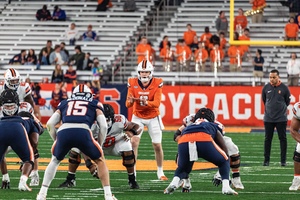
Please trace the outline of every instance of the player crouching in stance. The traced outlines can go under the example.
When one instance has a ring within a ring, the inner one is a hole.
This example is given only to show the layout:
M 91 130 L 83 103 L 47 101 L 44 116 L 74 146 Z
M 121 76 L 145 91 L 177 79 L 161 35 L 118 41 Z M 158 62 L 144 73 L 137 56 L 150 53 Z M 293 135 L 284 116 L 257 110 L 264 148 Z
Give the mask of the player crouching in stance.
M 239 169 L 240 165 L 240 156 L 238 147 L 233 142 L 231 138 L 227 136 L 225 136 L 225 132 L 224 130 L 225 128 L 223 124 L 216 120 L 214 121 L 222 130 L 223 138 L 226 146 L 228 150 L 228 154 L 230 158 L 230 167 L 232 172 L 232 176 L 231 183 L 233 188 L 238 189 L 244 189 L 244 187 L 241 181 Z M 177 141 L 177 137 L 180 136 L 182 130 L 187 126 L 193 123 L 195 115 L 196 114 L 190 114 L 183 119 L 183 125 L 177 129 L 177 130 L 174 135 L 174 141 Z M 182 180 L 183 183 L 182 188 L 182 192 L 189 192 L 191 188 L 190 180 L 191 179 L 187 178 Z M 213 185 L 218 186 L 222 183 L 222 179 L 220 174 L 219 171 L 214 175 L 213 181 L 212 179 Z
M 74 88 L 71 98 L 63 101 L 59 104 L 57 109 L 47 122 L 47 128 L 50 135 L 55 142 L 52 147 L 52 158 L 45 171 L 42 186 L 37 196 L 37 200 L 47 199 L 46 198 L 49 186 L 54 178 L 59 165 L 71 148 L 76 147 L 95 162 L 98 168 L 98 177 L 99 177 L 103 187 L 105 200 L 117 200 L 111 193 L 109 174 L 105 161 L 104 155 L 101 146 L 105 138 L 107 131 L 107 123 L 103 111 L 102 104 L 98 101 L 93 99 L 92 93 L 88 86 L 80 84 Z M 90 129 L 95 120 L 98 123 L 100 128 L 100 132 L 98 138 L 98 142 L 94 139 Z M 62 124 L 56 132 L 55 125 L 57 125 L 62 120 Z
M 289 188 L 290 191 L 296 191 L 300 189 L 300 136 L 299 132 L 300 128 L 300 102 L 297 102 L 294 106 L 292 110 L 293 110 L 293 117 L 291 121 L 290 129 L 291 135 L 297 142 L 296 150 L 295 150 L 293 159 L 294 161 L 294 176 L 292 184 Z
M 1 93 L 0 100 L 4 116 L 0 122 L 0 155 L 1 161 L 4 157 L 5 152 L 9 146 L 13 149 L 20 158 L 24 164 L 23 163 L 22 173 L 18 187 L 19 191 L 32 191 L 27 185 L 28 176 L 33 168 L 34 162 L 34 155 L 33 150 L 30 143 L 28 134 L 38 133 L 38 129 L 36 124 L 33 119 L 29 118 L 21 118 L 20 116 L 16 116 L 18 112 L 19 106 L 19 97 L 15 90 L 7 89 Z
M 222 179 L 222 194 L 235 195 L 239 194 L 231 188 L 229 184 L 229 178 L 230 166 L 229 162 L 228 151 L 224 141 L 221 128 L 216 124 L 214 123 L 215 117 L 213 111 L 207 108 L 201 108 L 196 114 L 194 119 L 194 123 L 188 126 L 182 130 L 181 134 L 178 139 L 178 152 L 177 167 L 172 181 L 169 185 L 164 191 L 164 194 L 170 194 L 174 192 L 181 184 L 181 180 L 189 175 L 192 169 L 194 162 L 200 157 L 218 166 Z
M 112 106 L 108 104 L 103 104 L 104 113 L 108 126 L 108 132 L 106 138 L 102 147 L 105 155 L 118 156 L 122 155 L 123 162 L 123 166 L 125 166 L 127 170 L 128 176 L 128 183 L 131 189 L 139 189 L 139 185 L 136 181 L 134 168 L 135 164 L 135 158 L 130 139 L 134 135 L 139 135 L 141 132 L 141 130 L 137 124 L 128 121 L 124 115 L 119 114 L 115 114 L 114 110 Z M 76 162 L 80 152 L 76 152 L 71 150 L 70 154 L 69 165 L 69 172 L 66 181 L 58 187 L 70 187 L 75 186 L 75 174 L 80 162 Z M 92 130 L 95 140 L 98 136 L 99 128 L 96 123 L 92 126 Z M 89 158 L 86 160 L 86 165 L 94 165 Z M 71 156 L 73 157 L 71 161 Z

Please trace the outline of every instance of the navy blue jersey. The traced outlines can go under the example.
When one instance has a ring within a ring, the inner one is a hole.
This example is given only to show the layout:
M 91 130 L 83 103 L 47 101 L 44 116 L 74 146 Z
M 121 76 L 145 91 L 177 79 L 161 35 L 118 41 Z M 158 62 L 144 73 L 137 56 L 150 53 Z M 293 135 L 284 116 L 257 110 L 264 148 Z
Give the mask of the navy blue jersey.
M 3 124 L 9 125 L 7 126 L 12 126 L 12 124 L 10 123 L 9 124 L 5 122 L 11 122 L 21 123 L 24 127 L 28 134 L 30 134 L 34 132 L 37 133 L 39 133 L 39 131 L 36 125 L 37 125 L 35 121 L 33 119 L 27 118 L 23 118 L 19 116 L 4 116 L 6 117 L 2 117 L 0 122 L 1 126 Z
M 102 104 L 97 100 L 88 99 L 88 100 L 83 99 L 81 100 L 75 99 L 69 98 L 71 99 L 64 100 L 58 105 L 58 109 L 59 109 L 61 113 L 62 119 L 61 119 L 63 123 L 86 123 L 90 128 L 95 121 L 96 119 L 96 109 L 99 109 L 103 111 Z
M 222 129 L 216 123 L 212 122 L 201 121 L 200 123 L 198 122 L 196 122 L 188 126 L 182 131 L 181 135 L 183 135 L 191 133 L 203 132 L 208 134 L 211 135 L 212 138 L 215 138 L 217 131 L 221 131 L 219 132 L 222 133 Z

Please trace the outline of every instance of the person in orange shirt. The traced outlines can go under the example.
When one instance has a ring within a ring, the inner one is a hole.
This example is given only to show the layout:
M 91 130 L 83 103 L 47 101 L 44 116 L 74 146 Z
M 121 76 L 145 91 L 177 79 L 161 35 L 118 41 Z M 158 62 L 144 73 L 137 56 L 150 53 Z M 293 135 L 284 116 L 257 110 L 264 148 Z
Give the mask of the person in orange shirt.
M 266 1 L 264 0 L 249 0 L 249 3 L 252 4 L 252 10 L 256 10 L 261 8 L 265 6 L 266 5 Z M 253 14 L 252 17 L 252 23 L 261 23 L 263 19 L 263 12 L 261 12 L 259 13 Z
M 240 45 L 240 50 L 243 51 L 243 60 L 244 60 L 249 57 L 250 59 L 251 55 L 249 49 L 249 45 Z M 245 28 L 242 36 L 239 36 L 238 40 L 241 40 L 239 41 L 243 40 L 250 41 L 250 37 L 249 36 L 250 30 L 247 28 Z
M 205 70 L 206 65 L 205 67 L 206 60 L 208 59 L 208 54 L 207 50 L 203 47 L 201 42 L 198 42 L 198 49 L 196 49 L 194 53 L 195 61 L 195 71 L 197 72 L 201 71 L 202 72 L 206 71 Z
M 288 41 L 297 41 L 298 39 L 299 28 L 297 24 L 295 23 L 294 22 L 294 18 L 292 17 L 290 17 L 289 22 L 286 24 L 285 29 L 285 40 Z
M 193 43 L 194 37 L 195 36 L 197 36 L 197 34 L 193 29 L 192 31 L 192 26 L 191 24 L 187 24 L 186 27 L 187 27 L 187 31 L 184 32 L 183 38 L 185 42 L 185 44 L 189 46 Z
M 219 43 L 215 43 L 214 46 L 215 47 L 211 50 L 210 55 L 211 67 L 211 71 L 214 72 L 215 70 L 220 71 L 222 68 L 222 61 L 224 58 L 224 52 L 223 50 L 219 48 Z
M 132 137 L 131 140 L 135 155 L 137 160 L 138 148 L 142 134 L 143 134 L 144 126 L 148 126 L 148 132 L 151 138 L 153 147 L 155 152 L 155 157 L 157 165 L 157 175 L 158 179 L 164 181 L 168 180 L 163 171 L 163 160 L 164 156 L 162 146 L 162 131 L 164 128 L 161 118 L 159 108 L 161 101 L 163 82 L 164 81 L 160 78 L 153 77 L 153 73 L 154 69 L 151 63 L 147 60 L 143 60 L 143 61 L 139 63 L 137 69 L 138 77 L 130 78 L 128 80 L 128 88 L 126 104 L 127 109 L 133 107 L 133 113 L 131 121 L 139 125 L 142 130 L 140 134 Z
M 243 51 L 239 49 L 241 48 L 240 47 L 236 45 L 231 45 L 228 49 L 227 54 L 229 58 L 229 71 L 232 72 L 240 72 L 242 68 L 242 55 Z M 240 35 L 236 32 L 234 32 L 234 40 L 238 40 L 239 36 Z
M 149 41 L 148 40 L 148 45 L 150 45 L 151 49 L 149 57 L 149 61 L 154 65 L 155 63 L 156 53 L 151 42 Z
M 138 57 L 137 59 L 137 63 L 139 63 L 145 59 L 148 60 L 150 60 L 151 53 L 152 51 L 152 47 L 149 45 L 146 37 L 142 37 L 140 43 L 137 45 L 136 50 L 136 54 Z
M 205 31 L 200 37 L 200 42 L 202 42 L 204 47 L 207 49 L 205 50 L 208 50 L 209 53 L 208 47 L 209 49 L 210 39 L 212 36 L 212 34 L 210 32 L 209 27 L 205 27 Z
M 177 46 L 176 44 L 176 48 L 175 57 L 177 57 L 176 67 L 176 71 L 178 72 L 183 71 L 189 71 L 191 55 L 192 55 L 191 49 L 186 45 L 183 39 L 182 39 L 180 40 L 179 41 Z
M 168 43 L 165 48 L 163 48 L 160 52 L 160 58 L 164 61 L 163 64 L 164 71 L 168 72 L 172 71 L 173 65 L 173 61 L 175 53 L 171 48 Z
M 112 0 L 98 0 L 98 4 L 96 10 L 97 11 L 105 11 L 109 8 L 113 7 L 113 5 L 111 1 Z
M 240 34 L 238 35 L 242 35 L 243 30 L 246 28 L 248 23 L 247 18 L 244 14 L 244 12 L 242 8 L 239 8 L 238 10 L 238 14 L 234 19 L 234 31 L 236 31 Z
M 219 35 L 220 41 L 220 49 L 225 50 L 227 42 L 226 37 L 225 39 L 225 34 L 222 32 L 221 31 Z
M 167 43 L 169 46 L 170 47 L 171 47 L 171 43 L 168 39 L 168 36 L 165 35 L 163 38 L 164 39 L 160 42 L 159 49 L 160 53 L 162 49 L 166 47 Z

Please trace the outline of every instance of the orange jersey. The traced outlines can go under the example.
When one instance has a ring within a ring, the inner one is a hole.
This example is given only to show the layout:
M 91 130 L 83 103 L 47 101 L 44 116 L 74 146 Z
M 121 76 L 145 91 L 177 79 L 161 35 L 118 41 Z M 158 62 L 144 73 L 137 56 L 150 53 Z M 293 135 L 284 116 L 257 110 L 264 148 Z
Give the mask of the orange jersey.
M 248 52 L 249 46 L 250 45 L 240 45 L 240 49 L 244 50 L 242 51 L 244 52 Z M 239 40 L 242 41 L 242 40 L 246 40 L 250 41 L 250 38 L 245 35 L 241 35 L 243 36 L 239 36 Z
M 188 59 L 191 55 L 192 54 L 191 49 L 187 46 L 182 46 L 178 45 L 180 46 L 176 47 L 176 54 L 178 54 L 178 55 L 184 52 L 185 50 L 185 59 Z M 181 55 L 177 57 L 178 62 L 179 61 L 182 61 L 183 59 L 183 55 Z
M 184 34 L 183 38 L 186 44 L 187 45 L 191 45 L 193 43 L 194 37 L 195 36 L 197 36 L 196 32 L 192 30 L 184 32 Z
M 130 101 L 126 101 L 126 108 L 133 107 L 133 114 L 138 117 L 144 119 L 149 119 L 157 117 L 160 113 L 159 108 L 161 101 L 163 82 L 162 78 L 157 78 L 153 77 L 150 82 L 149 85 L 145 88 L 142 87 L 138 78 L 129 78 L 128 81 L 128 90 L 127 97 L 132 96 L 135 98 L 139 99 L 144 98 L 148 100 L 148 105 L 141 105 L 139 101 L 137 100 L 133 103 L 128 102 Z
M 285 29 L 285 33 L 287 37 L 292 38 L 296 38 L 298 35 L 299 28 L 297 24 L 293 23 L 288 23 L 287 25 L 286 23 Z
M 171 60 L 173 59 L 174 55 L 174 51 L 170 49 L 164 48 L 163 48 L 160 53 L 160 57 L 163 57 L 164 61 Z
M 208 47 L 210 43 L 210 39 L 212 36 L 212 34 L 210 33 L 206 33 L 202 34 L 200 38 L 200 42 L 205 42 L 205 47 Z
M 217 50 L 212 49 L 210 52 L 210 58 L 211 62 L 215 62 L 217 59 L 217 52 L 216 54 Z M 224 58 L 224 51 L 220 49 L 219 48 L 220 59 L 223 60 Z
M 208 57 L 208 53 L 206 49 L 202 48 L 200 51 L 200 49 L 196 49 L 194 55 L 196 62 L 200 62 L 200 57 L 202 60 L 202 62 L 206 61 Z M 201 50 L 201 54 L 200 53 Z M 201 57 L 199 56 L 201 55 Z
M 252 9 L 255 10 L 260 7 L 264 6 L 266 3 L 266 1 L 264 0 L 254 0 L 253 3 Z
M 239 59 L 240 65 L 242 60 L 243 59 L 241 59 L 243 55 L 243 51 L 240 48 L 240 47 L 232 45 L 233 46 L 231 46 L 228 48 L 228 52 L 227 53 L 230 60 L 229 59 L 230 64 L 238 64 L 238 53 L 239 55 Z
M 224 38 L 221 39 L 220 37 L 220 49 L 225 49 L 227 42 L 228 41 Z
M 146 44 L 147 45 L 142 44 L 138 44 L 136 48 L 136 53 L 146 53 L 146 55 L 148 51 L 148 57 L 145 55 L 138 55 L 138 59 L 137 62 L 139 63 L 145 59 L 150 60 L 151 53 L 152 51 L 152 47 L 150 45 Z
M 248 23 L 247 18 L 246 16 L 242 15 L 241 16 L 239 15 L 235 17 L 234 20 L 234 30 L 236 30 L 236 26 L 239 24 L 240 24 L 242 29 L 245 29 L 246 28 Z

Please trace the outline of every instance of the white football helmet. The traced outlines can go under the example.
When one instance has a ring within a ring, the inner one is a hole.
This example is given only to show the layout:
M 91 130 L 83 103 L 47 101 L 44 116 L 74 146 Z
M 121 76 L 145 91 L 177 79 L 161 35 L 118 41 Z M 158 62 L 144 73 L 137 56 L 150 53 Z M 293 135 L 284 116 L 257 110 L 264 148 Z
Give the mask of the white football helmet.
M 150 61 L 146 60 L 144 60 L 139 63 L 137 68 L 138 78 L 141 82 L 147 82 L 151 80 L 153 75 L 154 68 Z M 140 72 L 151 72 L 149 73 L 151 74 L 146 77 L 142 77 L 140 74 Z
M 7 69 L 4 75 L 5 83 L 6 86 L 10 89 L 14 90 L 18 89 L 18 88 L 20 84 L 20 80 L 21 78 L 19 72 L 13 68 L 9 68 L 11 69 Z
M 83 84 L 80 84 L 73 89 L 73 94 L 80 93 L 92 93 L 89 87 L 88 86 Z

